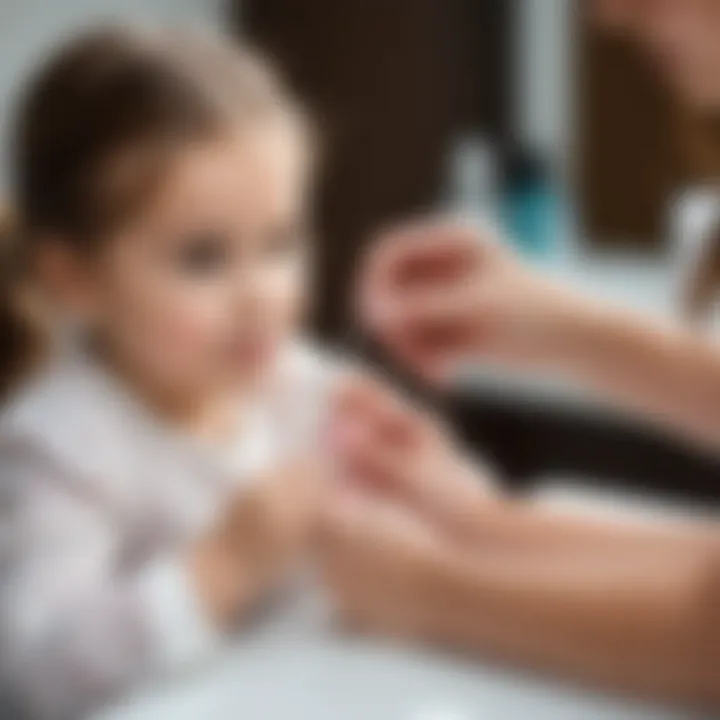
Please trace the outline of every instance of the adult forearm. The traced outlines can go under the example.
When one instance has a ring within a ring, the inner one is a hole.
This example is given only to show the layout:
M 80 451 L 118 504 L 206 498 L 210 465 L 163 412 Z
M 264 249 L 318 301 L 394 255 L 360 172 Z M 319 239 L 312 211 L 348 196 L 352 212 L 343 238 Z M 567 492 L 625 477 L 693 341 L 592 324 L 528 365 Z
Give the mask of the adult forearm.
M 549 551 L 556 551 L 566 556 L 578 555 L 585 558 L 593 549 L 604 554 L 608 552 L 653 554 L 667 558 L 698 552 L 714 553 L 719 544 L 720 526 L 717 522 L 697 520 L 692 521 L 648 520 L 627 517 L 614 519 L 602 518 L 564 511 L 529 500 L 497 496 L 487 498 L 466 509 L 458 537 L 469 547 L 493 547 L 500 551 L 520 551 L 545 554 Z
M 568 373 L 618 402 L 640 411 L 649 417 L 667 425 L 693 439 L 714 446 L 720 445 L 720 348 L 681 330 L 652 323 L 627 311 L 612 309 L 600 304 L 580 301 L 566 305 L 558 319 L 557 340 L 552 361 L 556 368 Z
M 704 705 L 720 705 L 720 681 L 717 613 L 712 607 L 717 600 L 713 577 L 716 558 L 703 549 L 685 554 L 684 562 L 669 562 L 658 554 L 625 558 L 617 553 L 567 558 L 532 556 L 521 553 L 490 553 L 461 561 L 449 561 L 439 568 L 433 590 L 436 605 L 427 629 L 431 639 L 575 679 L 625 691 Z

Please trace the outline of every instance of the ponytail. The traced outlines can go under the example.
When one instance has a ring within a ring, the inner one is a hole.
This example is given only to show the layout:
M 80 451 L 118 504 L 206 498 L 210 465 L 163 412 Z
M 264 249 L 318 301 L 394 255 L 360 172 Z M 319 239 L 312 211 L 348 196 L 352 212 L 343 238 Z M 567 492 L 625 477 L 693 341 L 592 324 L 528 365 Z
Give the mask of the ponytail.
M 40 345 L 39 333 L 35 331 L 29 312 L 24 312 L 22 305 L 22 274 L 20 229 L 11 212 L 0 209 L 0 403 L 5 400 L 17 384 L 31 368 L 39 353 Z

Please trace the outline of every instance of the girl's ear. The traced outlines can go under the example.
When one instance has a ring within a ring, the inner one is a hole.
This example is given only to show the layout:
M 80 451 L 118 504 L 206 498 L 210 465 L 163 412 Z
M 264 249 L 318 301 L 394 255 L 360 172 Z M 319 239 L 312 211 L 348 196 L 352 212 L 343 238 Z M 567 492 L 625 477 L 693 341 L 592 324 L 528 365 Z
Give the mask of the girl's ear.
M 90 258 L 57 237 L 49 237 L 39 243 L 38 251 L 35 257 L 34 275 L 37 279 L 39 291 L 47 306 L 49 316 L 63 322 L 70 322 L 73 326 L 84 327 L 93 323 L 98 314 L 98 277 Z

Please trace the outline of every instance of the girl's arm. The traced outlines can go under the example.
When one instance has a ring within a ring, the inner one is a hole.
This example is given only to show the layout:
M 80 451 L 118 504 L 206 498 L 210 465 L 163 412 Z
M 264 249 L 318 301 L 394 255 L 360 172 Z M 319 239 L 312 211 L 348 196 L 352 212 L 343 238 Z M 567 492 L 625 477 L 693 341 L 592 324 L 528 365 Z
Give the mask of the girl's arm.
M 298 492 L 287 492 L 289 486 L 300 486 L 288 472 L 286 488 L 268 478 L 267 487 L 260 483 L 229 508 L 222 522 L 194 541 L 161 552 L 151 544 L 132 548 L 132 528 L 122 528 L 122 518 L 107 515 L 93 497 L 82 492 L 84 486 L 44 459 L 23 451 L 15 458 L 3 455 L 3 481 L 13 488 L 15 501 L 9 510 L 7 562 L 3 564 L 1 621 L 6 679 L 34 718 L 51 719 L 81 716 L 153 679 L 209 658 L 222 644 L 225 634 L 270 587 L 299 547 L 301 530 Z
M 83 716 L 153 677 L 214 652 L 222 637 L 217 625 L 204 609 L 188 551 L 181 548 L 162 557 L 130 558 L 114 518 L 105 516 L 94 500 L 83 495 L 82 485 L 36 456 L 24 455 L 16 461 L 3 457 L 3 479 L 11 483 L 17 500 L 11 508 L 7 536 L 8 558 L 2 569 L 2 624 L 5 680 L 29 715 L 44 720 Z

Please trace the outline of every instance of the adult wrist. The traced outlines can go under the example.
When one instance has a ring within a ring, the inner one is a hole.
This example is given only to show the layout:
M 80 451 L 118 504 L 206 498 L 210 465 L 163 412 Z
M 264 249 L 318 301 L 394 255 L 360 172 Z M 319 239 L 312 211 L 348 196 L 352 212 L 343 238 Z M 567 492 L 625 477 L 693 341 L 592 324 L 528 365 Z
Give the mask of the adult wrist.
M 425 568 L 420 586 L 418 588 L 417 618 L 418 634 L 424 642 L 436 644 L 457 644 L 465 633 L 472 631 L 464 626 L 475 614 L 478 595 L 477 580 L 474 573 L 471 553 L 464 554 L 464 549 L 455 546 L 447 545 L 443 552 L 433 556 Z M 472 612 L 468 612 L 469 607 L 473 608 Z
M 594 336 L 606 310 L 599 303 L 565 288 L 550 288 L 548 292 L 549 296 L 546 300 L 547 306 L 544 312 L 545 358 L 551 368 L 566 371 L 574 371 L 579 363 L 583 363 L 583 357 L 594 342 Z

